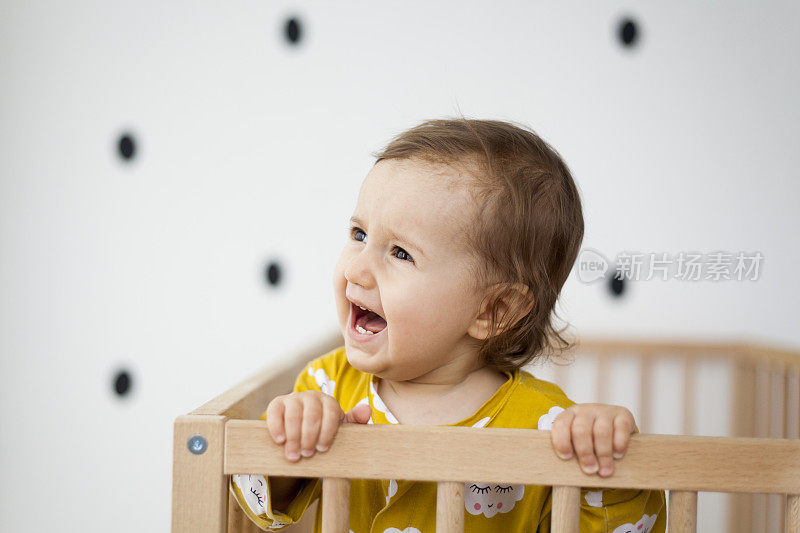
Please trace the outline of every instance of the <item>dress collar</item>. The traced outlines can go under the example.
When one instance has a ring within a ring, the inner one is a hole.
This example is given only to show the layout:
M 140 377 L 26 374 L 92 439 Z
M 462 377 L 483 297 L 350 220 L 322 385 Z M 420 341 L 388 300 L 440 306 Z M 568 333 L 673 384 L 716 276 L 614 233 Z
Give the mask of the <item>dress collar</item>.
M 493 395 L 483 403 L 474 414 L 456 423 L 443 425 L 450 426 L 483 427 L 487 425 L 505 403 L 513 390 L 520 381 L 520 372 L 518 368 L 512 372 L 504 371 L 507 377 L 505 383 L 498 388 Z M 367 374 L 368 382 L 368 397 L 372 412 L 369 423 L 380 424 L 399 424 L 398 420 L 391 412 L 377 393 L 377 384 L 380 379 L 373 374 Z

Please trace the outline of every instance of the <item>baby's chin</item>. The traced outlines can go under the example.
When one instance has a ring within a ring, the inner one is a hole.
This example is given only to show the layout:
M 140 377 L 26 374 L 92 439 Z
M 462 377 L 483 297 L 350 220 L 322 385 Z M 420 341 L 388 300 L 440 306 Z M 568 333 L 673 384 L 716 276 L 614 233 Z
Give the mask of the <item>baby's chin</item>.
M 385 358 L 380 354 L 370 354 L 357 347 L 349 345 L 346 341 L 345 345 L 346 357 L 350 365 L 354 368 L 364 373 L 373 374 L 378 376 L 386 370 L 386 363 Z
M 390 368 L 386 354 L 366 354 L 361 350 L 355 347 L 345 346 L 347 359 L 350 365 L 357 370 L 367 374 L 371 374 L 383 380 L 393 381 L 397 382 L 411 380 L 419 377 L 419 373 L 414 370 L 406 370 L 407 375 L 398 375 L 399 368 Z

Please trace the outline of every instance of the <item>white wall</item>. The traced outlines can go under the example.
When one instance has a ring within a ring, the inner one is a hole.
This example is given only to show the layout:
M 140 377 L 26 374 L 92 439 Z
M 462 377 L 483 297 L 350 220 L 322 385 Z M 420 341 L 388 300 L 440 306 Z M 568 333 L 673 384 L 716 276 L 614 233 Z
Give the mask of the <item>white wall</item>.
M 788 2 L 546 4 L 541 2 L 106 2 L 6 2 L 0 5 L 0 467 L 6 481 L 0 489 L 0 531 L 105 531 L 99 524 L 114 522 L 116 531 L 165 531 L 169 528 L 172 420 L 247 376 L 337 329 L 330 279 L 359 186 L 377 151 L 395 134 L 425 119 L 457 114 L 527 123 L 563 154 L 583 194 L 587 227 L 584 244 L 612 257 L 619 252 L 759 251 L 766 257 L 757 282 L 629 282 L 622 298 L 613 299 L 603 284 L 584 285 L 572 277 L 565 286 L 561 311 L 579 334 L 621 337 L 753 340 L 788 346 L 799 345 L 796 269 L 800 261 L 797 212 L 800 118 L 800 7 Z M 620 45 L 615 28 L 624 15 L 637 20 L 641 38 L 632 50 Z M 137 158 L 124 164 L 116 154 L 117 138 L 128 130 L 137 140 Z M 291 47 L 283 38 L 283 24 L 293 15 L 304 25 L 301 44 Z M 113 393 L 114 376 L 120 367 L 129 370 L 134 386 L 124 398 Z M 279 261 L 284 276 L 279 287 L 266 286 L 263 272 L 268 261 Z

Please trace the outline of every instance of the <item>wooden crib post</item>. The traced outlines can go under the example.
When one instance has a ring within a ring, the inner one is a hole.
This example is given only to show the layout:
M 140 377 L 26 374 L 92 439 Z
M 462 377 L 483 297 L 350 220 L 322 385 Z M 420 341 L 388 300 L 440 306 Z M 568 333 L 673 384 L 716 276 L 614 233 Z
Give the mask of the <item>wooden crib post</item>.
M 183 415 L 176 418 L 174 425 L 173 464 L 173 495 L 171 525 L 173 533 L 182 532 L 225 533 L 227 526 L 228 478 L 224 473 L 224 442 L 226 417 L 213 415 Z
M 460 482 L 437 482 L 436 533 L 463 533 L 464 529 L 464 483 Z
M 341 478 L 325 477 L 322 481 L 322 533 L 349 533 L 350 488 L 350 480 L 346 478 Z
M 668 524 L 667 528 L 670 533 L 696 533 L 697 511 L 697 491 L 684 491 L 672 490 L 669 492 L 668 515 Z
M 800 438 L 800 365 L 788 365 L 786 373 L 786 382 L 785 389 L 786 399 L 785 419 L 786 438 L 795 439 Z M 785 530 L 788 532 L 796 532 L 800 533 L 800 495 L 796 494 L 788 494 L 786 502 L 785 521 Z
M 551 530 L 554 533 L 578 533 L 580 520 L 580 487 L 560 486 L 552 486 L 552 495 Z

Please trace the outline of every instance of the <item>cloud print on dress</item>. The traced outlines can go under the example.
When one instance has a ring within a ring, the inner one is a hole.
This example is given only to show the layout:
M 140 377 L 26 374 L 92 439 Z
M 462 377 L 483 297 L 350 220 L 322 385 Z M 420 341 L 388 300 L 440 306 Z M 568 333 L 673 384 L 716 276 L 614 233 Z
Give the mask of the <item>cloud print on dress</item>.
M 335 385 L 335 381 L 330 380 L 325 370 L 323 369 L 318 369 L 314 370 L 312 367 L 308 367 L 307 371 L 309 375 L 314 377 L 316 383 L 322 392 L 331 396 L 334 396 Z
M 649 515 L 645 513 L 640 520 L 639 520 L 634 524 L 626 523 L 614 529 L 612 533 L 649 533 L 653 526 L 657 517 L 657 514 Z
M 538 430 L 551 430 L 554 419 L 562 412 L 566 410 L 559 406 L 552 406 L 547 413 L 541 416 L 538 421 Z
M 386 497 L 386 505 L 390 504 L 389 503 L 390 498 L 395 495 L 398 489 L 398 485 L 396 480 L 392 479 L 389 482 L 388 490 L 388 494 Z
M 415 528 L 416 527 L 409 526 L 402 530 L 398 529 L 399 528 L 392 527 L 385 529 L 383 533 L 421 533 L 419 529 Z
M 588 505 L 592 507 L 598 507 L 598 508 L 603 506 L 602 499 L 603 490 L 598 490 L 596 491 L 588 491 L 585 495 L 585 499 Z

